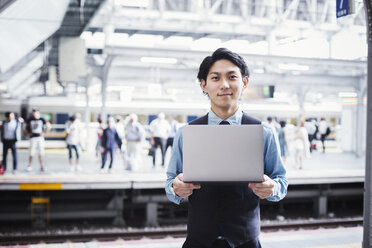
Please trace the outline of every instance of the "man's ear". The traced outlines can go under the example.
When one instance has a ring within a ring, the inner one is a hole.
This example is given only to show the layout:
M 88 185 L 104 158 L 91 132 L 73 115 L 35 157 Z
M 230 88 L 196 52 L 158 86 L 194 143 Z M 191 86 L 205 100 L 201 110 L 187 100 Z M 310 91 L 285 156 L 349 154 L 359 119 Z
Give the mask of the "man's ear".
M 206 84 L 206 83 L 202 78 L 200 81 L 200 87 L 202 88 L 203 92 L 203 93 L 207 93 Z
M 243 88 L 246 88 L 247 87 L 249 82 L 249 79 L 246 75 L 243 79 Z

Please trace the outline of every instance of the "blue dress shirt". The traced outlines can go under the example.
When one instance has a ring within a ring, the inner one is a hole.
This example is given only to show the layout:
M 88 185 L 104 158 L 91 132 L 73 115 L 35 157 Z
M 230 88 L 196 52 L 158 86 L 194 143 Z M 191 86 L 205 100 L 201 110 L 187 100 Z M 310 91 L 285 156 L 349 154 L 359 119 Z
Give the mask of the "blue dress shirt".
M 262 123 L 263 127 L 264 145 L 264 174 L 270 177 L 274 181 L 275 185 L 273 194 L 265 199 L 272 201 L 279 201 L 286 196 L 288 183 L 286 176 L 286 170 L 280 156 L 280 151 L 277 145 L 278 143 L 277 138 L 270 127 L 266 124 Z M 183 128 L 181 126 L 178 130 L 174 139 L 172 153 L 167 172 L 167 180 L 165 188 L 166 193 L 169 200 L 177 204 L 178 204 L 184 199 L 175 194 L 172 188 L 173 181 L 177 175 L 183 172 L 183 136 L 182 132 Z M 243 113 L 239 108 L 234 115 L 225 120 L 232 125 L 241 125 Z M 208 125 L 218 125 L 223 120 L 219 117 L 210 109 L 208 116 Z

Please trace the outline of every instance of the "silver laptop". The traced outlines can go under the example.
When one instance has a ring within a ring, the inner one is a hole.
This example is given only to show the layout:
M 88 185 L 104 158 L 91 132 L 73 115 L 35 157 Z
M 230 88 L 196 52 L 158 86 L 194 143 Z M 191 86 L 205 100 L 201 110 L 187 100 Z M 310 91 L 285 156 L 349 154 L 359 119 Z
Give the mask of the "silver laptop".
M 226 182 L 230 183 L 245 182 L 261 182 L 263 179 L 264 169 L 263 146 L 263 130 L 262 125 L 186 125 L 183 130 L 183 178 L 185 182 L 202 183 L 221 183 Z

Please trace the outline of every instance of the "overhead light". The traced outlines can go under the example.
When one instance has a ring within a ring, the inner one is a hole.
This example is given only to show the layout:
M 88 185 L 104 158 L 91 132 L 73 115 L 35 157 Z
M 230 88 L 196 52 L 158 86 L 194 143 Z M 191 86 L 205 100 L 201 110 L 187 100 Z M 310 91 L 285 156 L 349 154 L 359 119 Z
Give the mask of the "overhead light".
M 4 82 L 0 82 L 0 91 L 7 91 L 7 87 L 8 88 L 6 83 Z
M 1 94 L 2 98 L 10 98 L 11 97 L 10 93 L 3 93 Z
M 149 0 L 115 0 L 115 4 L 118 5 L 130 7 L 148 7 L 149 5 Z
M 254 73 L 259 74 L 263 74 L 265 72 L 264 69 L 260 68 L 256 68 L 258 69 L 254 69 L 253 72 Z
M 340 92 L 339 91 L 338 96 L 342 98 L 345 97 L 357 97 L 357 93 L 353 92 Z
M 157 57 L 141 57 L 141 62 L 148 63 L 156 63 L 171 64 L 175 64 L 177 63 L 177 59 L 173 58 Z
M 279 69 L 286 70 L 292 70 L 303 71 L 307 71 L 309 70 L 309 66 L 305 65 L 293 64 L 279 64 L 278 67 Z

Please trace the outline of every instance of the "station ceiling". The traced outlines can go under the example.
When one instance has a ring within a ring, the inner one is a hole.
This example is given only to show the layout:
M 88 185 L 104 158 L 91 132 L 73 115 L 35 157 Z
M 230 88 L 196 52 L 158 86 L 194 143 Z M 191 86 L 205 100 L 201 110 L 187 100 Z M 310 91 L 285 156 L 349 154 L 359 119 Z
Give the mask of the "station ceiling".
M 160 94 L 167 98 L 181 98 L 182 91 L 197 95 L 201 92 L 195 80 L 198 67 L 202 59 L 218 47 L 224 46 L 238 52 L 245 58 L 252 73 L 251 84 L 256 86 L 275 85 L 277 89 L 293 93 L 327 91 L 331 92 L 348 91 L 363 92 L 366 86 L 366 38 L 365 15 L 362 1 L 355 1 L 355 14 L 342 18 L 336 19 L 336 1 L 332 0 L 188 0 L 133 0 L 61 0 L 57 1 L 35 0 L 32 7 L 24 3 L 28 0 L 0 1 L 0 36 L 6 38 L 0 41 L 0 98 L 26 99 L 33 96 L 50 94 L 47 85 L 51 79 L 51 65 L 56 67 L 57 94 L 64 95 L 80 93 L 79 87 L 94 86 L 104 79 L 112 89 L 152 100 L 150 87 L 160 84 Z M 62 81 L 58 72 L 60 68 L 59 59 L 61 37 L 74 37 L 84 39 L 87 50 L 85 74 L 74 81 Z M 27 35 L 26 28 L 36 27 L 37 35 Z M 40 16 L 46 16 L 42 23 L 50 24 L 48 28 L 40 28 Z M 22 18 L 23 12 L 33 10 L 35 15 Z M 9 59 L 13 54 L 17 54 L 17 59 Z M 18 47 L 25 47 L 20 53 Z M 161 62 L 158 59 L 169 59 Z

